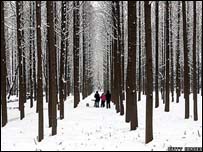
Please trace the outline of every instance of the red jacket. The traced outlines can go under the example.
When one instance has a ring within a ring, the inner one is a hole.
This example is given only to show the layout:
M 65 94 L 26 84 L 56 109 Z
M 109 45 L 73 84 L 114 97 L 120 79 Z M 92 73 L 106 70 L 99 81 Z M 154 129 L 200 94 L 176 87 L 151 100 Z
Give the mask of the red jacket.
M 101 96 L 101 100 L 104 101 L 106 100 L 106 97 L 103 93 Z

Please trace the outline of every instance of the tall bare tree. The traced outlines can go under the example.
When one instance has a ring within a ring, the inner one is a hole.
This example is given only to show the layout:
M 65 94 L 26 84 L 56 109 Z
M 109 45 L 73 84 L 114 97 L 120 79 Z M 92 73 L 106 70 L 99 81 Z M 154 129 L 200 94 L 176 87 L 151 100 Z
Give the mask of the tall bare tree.
M 18 54 L 19 71 L 19 103 L 20 117 L 21 121 L 23 119 L 25 115 L 24 112 L 24 104 L 26 100 L 26 96 L 25 83 L 23 63 L 23 41 L 22 18 L 22 11 L 23 1 L 16 1 L 16 6 L 17 22 L 17 38 Z
M 170 68 L 171 66 L 170 71 L 170 87 L 172 98 L 172 102 L 174 102 L 174 66 L 173 68 L 174 64 L 174 59 L 173 44 L 173 25 L 172 10 L 172 2 L 169 2 L 170 17 L 169 28 L 170 26 L 169 34 L 170 32 L 169 38 L 170 36 L 170 42 L 169 40 L 170 46 Z
M 197 71 L 196 64 L 196 1 L 193 1 L 193 20 L 194 18 L 193 27 L 193 92 L 194 108 L 194 120 L 196 121 L 198 120 L 197 107 L 197 86 L 198 88 L 197 82 L 197 78 L 196 71 L 197 73 L 196 69 Z
M 65 57 L 66 55 L 65 62 L 65 77 L 66 81 L 65 92 L 66 97 L 69 96 L 70 92 L 70 69 L 69 71 L 70 67 L 69 69 L 70 66 L 68 60 L 69 44 L 69 38 L 68 40 L 69 34 L 69 21 L 70 23 L 69 19 L 70 21 L 69 17 L 69 13 L 66 13 L 66 39 L 67 37 L 66 42 L 66 53 Z M 66 10 L 67 8 L 66 12 L 69 12 L 69 1 L 67 1 L 66 4 Z
M 57 89 L 56 76 L 57 78 L 56 69 L 57 65 L 56 61 L 56 57 L 55 42 L 54 24 L 53 18 L 54 20 L 53 9 L 53 2 L 51 1 L 47 1 L 47 16 L 48 32 L 47 30 L 48 37 L 48 41 L 49 59 L 49 95 L 50 113 L 51 122 L 52 130 L 52 135 L 56 135 L 57 131 L 57 94 Z
M 188 45 L 187 36 L 187 30 L 186 13 L 186 2 L 184 1 L 182 2 L 182 6 L 183 22 L 183 42 L 184 58 L 184 90 L 185 106 L 185 119 L 189 119 L 189 89 L 190 91 L 189 86 L 189 73 L 188 75 L 189 71 L 188 54 L 188 50 L 187 43 Z
M 125 100 L 125 65 L 124 50 L 125 49 L 124 46 L 125 41 L 124 26 L 124 20 L 125 22 L 124 15 L 124 11 L 125 11 L 124 7 L 124 3 L 125 2 L 121 1 L 121 10 L 122 8 L 121 13 L 122 11 L 121 20 L 121 74 L 122 90 L 122 100 Z
M 83 4 L 82 11 L 82 31 L 83 29 L 82 38 L 82 42 L 83 58 L 83 66 L 82 64 L 83 68 L 83 72 L 82 76 L 83 74 L 82 89 L 82 94 L 83 100 L 86 96 L 87 98 L 87 90 L 86 85 L 87 87 L 86 83 L 87 77 L 87 71 L 86 67 L 87 57 L 86 59 L 87 54 L 85 42 L 85 32 L 86 18 L 87 20 L 86 15 L 85 4 Z
M 33 37 L 32 34 L 33 32 L 31 28 L 30 29 L 30 39 L 29 43 L 30 47 L 29 45 L 30 58 L 29 61 L 30 59 L 29 64 L 30 64 L 29 69 L 30 67 L 29 72 L 30 72 L 29 74 L 30 78 L 29 76 L 30 82 L 30 106 L 32 109 L 33 105 L 33 66 L 32 61 L 33 63 L 33 59 L 32 55 L 33 57 L 33 53 L 32 38 Z M 33 21 L 32 22 L 33 16 L 33 10 L 32 12 L 33 8 L 33 2 L 30 1 L 29 8 L 30 6 L 30 18 L 29 23 L 30 21 L 30 27 L 32 27 Z
M 156 54 L 155 60 L 156 58 L 156 64 L 155 68 L 156 66 L 155 75 L 155 106 L 156 108 L 159 107 L 159 80 L 158 82 L 159 78 L 159 1 L 156 1 L 156 7 L 155 5 L 156 11 L 155 9 L 156 16 L 155 14 L 156 18 L 156 52 L 155 56 Z
M 167 84 L 165 84 L 166 90 L 165 88 L 166 93 L 165 96 L 166 94 L 165 101 L 165 112 L 169 112 L 170 108 L 169 93 L 169 79 L 170 81 L 169 76 L 169 61 L 170 63 L 169 54 L 169 44 L 170 46 L 169 41 L 169 3 L 168 1 L 164 2 L 166 3 L 165 10 L 166 8 L 166 61 L 165 59 L 166 63 L 166 79 L 165 83 Z
M 177 41 L 176 56 L 176 102 L 179 103 L 180 91 L 181 91 L 180 78 L 180 13 L 181 15 L 180 8 L 180 3 L 182 2 L 178 1 L 178 13 L 177 11 L 178 15 L 178 19 L 177 26 L 178 26 L 177 31 Z
M 64 108 L 65 92 L 65 72 L 64 68 L 66 67 L 64 67 L 65 61 L 65 48 L 66 50 L 65 46 L 66 42 L 65 39 L 66 35 L 65 26 L 66 19 L 65 21 L 66 13 L 66 2 L 64 1 L 62 1 L 62 5 L 61 18 L 62 23 L 61 24 L 61 49 L 60 66 L 60 74 L 59 89 L 60 93 L 59 91 L 60 103 L 60 119 L 63 119 L 64 117 Z
M 136 1 L 129 1 L 128 4 L 128 57 L 127 76 L 127 83 L 126 101 L 126 108 L 128 105 L 129 115 L 130 120 L 131 124 L 131 130 L 135 130 L 138 126 L 137 104 L 136 81 L 136 27 L 137 29 L 136 20 L 137 20 L 136 15 Z M 127 115 L 127 110 L 126 113 Z
M 32 62 L 33 66 L 33 85 L 34 89 L 33 87 L 34 100 L 37 100 L 37 80 L 36 76 L 37 77 L 36 62 L 36 57 L 37 59 L 36 54 L 37 54 L 36 51 L 36 35 L 35 37 L 36 33 L 36 30 L 32 30 L 32 39 L 31 37 L 33 53 L 32 57 L 33 59 L 33 64 Z M 36 7 L 35 3 L 37 2 L 33 1 L 32 0 L 33 5 L 32 3 L 33 7 L 32 12 L 32 28 L 35 29 L 36 23 L 35 24 L 36 13 L 35 8 L 36 10 L 35 5 Z
M 2 127 L 4 127 L 7 123 L 8 119 L 7 118 L 7 107 L 6 90 L 6 84 L 7 80 L 6 79 L 7 75 L 6 60 L 6 48 L 5 35 L 4 18 L 4 1 L 1 1 L 0 3 L 1 7 L 0 5 L 1 11 L 1 22 L 0 20 L 1 24 L 1 95 L 2 111 Z
M 121 36 L 122 38 L 121 27 L 121 18 L 120 20 L 121 8 L 120 10 L 121 6 L 119 5 L 121 5 L 120 1 L 116 1 L 116 8 L 117 14 L 116 12 L 117 20 L 117 24 L 118 42 L 117 59 L 117 70 L 116 74 L 118 77 L 117 81 L 118 85 L 118 89 L 119 101 L 119 107 L 120 115 L 124 115 L 124 108 L 123 101 L 122 92 L 123 88 L 122 77 L 121 79 L 122 75 L 122 55 L 121 57 L 122 51 L 122 40 Z
M 147 80 L 146 87 L 146 128 L 145 139 L 145 143 L 148 143 L 153 140 L 153 81 L 152 64 L 152 44 L 151 27 L 151 5 L 148 0 L 144 2 L 145 16 L 145 27 L 146 37 L 145 35 L 146 43 L 146 76 Z
M 39 123 L 38 128 L 38 141 L 40 142 L 44 137 L 44 133 L 43 110 L 43 84 L 42 67 L 42 55 L 41 38 L 41 1 L 36 1 L 36 15 L 37 33 L 37 57 L 38 55 L 37 62 L 38 60 L 37 69 L 37 101 L 39 106 L 38 107 L 38 119 Z
M 79 91 L 80 93 L 79 76 L 79 25 L 80 27 L 79 18 L 79 1 L 73 1 L 74 6 L 73 15 L 73 26 L 74 24 L 73 33 L 73 60 L 74 66 L 73 64 L 74 68 L 74 108 L 76 108 L 79 103 L 80 99 L 80 95 Z

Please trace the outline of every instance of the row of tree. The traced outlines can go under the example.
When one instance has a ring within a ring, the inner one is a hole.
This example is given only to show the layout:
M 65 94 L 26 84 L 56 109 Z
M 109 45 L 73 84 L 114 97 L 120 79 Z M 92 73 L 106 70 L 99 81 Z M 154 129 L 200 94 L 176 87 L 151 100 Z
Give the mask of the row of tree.
M 77 107 L 80 101 L 80 92 L 84 98 L 91 94 L 94 90 L 103 88 L 112 92 L 112 100 L 115 105 L 116 112 L 123 116 L 125 112 L 126 122 L 130 122 L 130 130 L 136 130 L 138 126 L 138 120 L 137 101 L 141 101 L 141 92 L 146 96 L 146 143 L 150 142 L 153 138 L 153 102 L 157 109 L 160 104 L 160 96 L 165 106 L 165 112 L 170 112 L 170 102 L 175 101 L 174 97 L 176 92 L 176 102 L 178 103 L 182 92 L 184 93 L 185 103 L 185 118 L 189 119 L 189 95 L 192 89 L 194 104 L 194 120 L 198 120 L 197 109 L 197 95 L 201 89 L 202 75 L 202 46 L 201 23 L 202 14 L 197 14 L 202 8 L 201 3 L 193 2 L 167 2 L 131 1 L 127 2 L 123 1 L 94 2 L 86 1 L 50 1 L 44 2 L 38 1 L 22 2 L 24 1 L 8 2 L 1 1 L 1 93 L 2 115 L 2 126 L 6 125 L 8 120 L 7 115 L 7 102 L 11 95 L 17 95 L 19 98 L 19 103 L 20 119 L 25 118 L 24 105 L 29 99 L 31 108 L 36 100 L 36 108 L 39 118 L 39 131 L 38 140 L 42 141 L 44 126 L 43 113 L 44 93 L 48 105 L 49 127 L 52 127 L 52 135 L 57 135 L 57 109 L 60 109 L 60 119 L 64 119 L 64 102 L 71 93 L 74 94 L 74 108 Z M 126 100 L 126 112 L 124 109 L 124 100 Z M 153 101 L 153 89 L 155 92 L 155 100 Z M 192 8 L 192 16 L 191 16 L 190 8 Z

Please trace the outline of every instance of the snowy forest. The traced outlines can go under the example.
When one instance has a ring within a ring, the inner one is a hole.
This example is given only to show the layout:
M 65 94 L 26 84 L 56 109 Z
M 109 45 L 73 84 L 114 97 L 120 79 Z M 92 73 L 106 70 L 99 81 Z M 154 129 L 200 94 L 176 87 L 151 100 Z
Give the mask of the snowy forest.
M 197 1 L 0 1 L 1 15 L 1 125 L 1 151 L 30 150 L 34 151 L 43 150 L 143 150 L 169 150 L 174 147 L 182 147 L 186 151 L 188 147 L 199 148 L 195 150 L 202 150 L 202 1 Z M 100 95 L 109 91 L 111 95 L 111 105 L 110 109 L 100 107 L 94 108 L 96 90 Z

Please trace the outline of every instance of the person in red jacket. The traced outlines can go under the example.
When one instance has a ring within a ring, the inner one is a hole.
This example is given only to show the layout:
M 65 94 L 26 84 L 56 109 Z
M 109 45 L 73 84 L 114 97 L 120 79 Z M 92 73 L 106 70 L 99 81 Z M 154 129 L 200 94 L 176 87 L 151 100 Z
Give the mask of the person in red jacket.
M 101 107 L 105 107 L 105 105 L 106 97 L 104 93 L 102 93 L 101 98 Z

